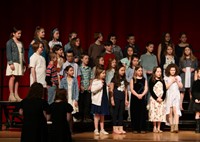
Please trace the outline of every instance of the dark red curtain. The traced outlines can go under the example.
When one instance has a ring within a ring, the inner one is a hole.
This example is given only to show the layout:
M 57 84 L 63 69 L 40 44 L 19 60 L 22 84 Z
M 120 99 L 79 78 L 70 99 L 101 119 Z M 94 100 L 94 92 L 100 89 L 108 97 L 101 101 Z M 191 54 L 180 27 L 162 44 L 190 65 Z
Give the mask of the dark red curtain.
M 175 44 L 179 41 L 178 36 L 180 32 L 186 32 L 188 37 L 188 42 L 192 44 L 195 51 L 195 55 L 199 57 L 199 30 L 200 21 L 199 14 L 200 16 L 199 1 L 193 0 L 118 0 L 9 0 L 7 1 L 2 1 L 0 5 L 0 23 L 1 27 L 0 36 L 0 48 L 5 48 L 5 44 L 9 37 L 12 27 L 16 26 L 21 28 L 23 32 L 22 39 L 25 45 L 26 49 L 28 49 L 29 44 L 33 38 L 34 31 L 36 26 L 44 27 L 46 32 L 46 39 L 49 40 L 50 32 L 52 28 L 57 27 L 60 29 L 61 35 L 61 40 L 64 45 L 68 42 L 68 34 L 72 31 L 76 31 L 81 40 L 82 48 L 87 49 L 92 42 L 94 42 L 93 37 L 94 32 L 99 31 L 103 33 L 105 40 L 110 32 L 114 32 L 118 37 L 118 43 L 123 49 L 126 44 L 126 34 L 133 33 L 136 37 L 136 41 L 139 46 L 141 51 L 145 50 L 145 43 L 152 40 L 155 44 L 155 52 L 160 41 L 161 36 L 163 32 L 171 32 L 172 39 Z M 25 86 L 29 85 L 29 75 L 28 71 L 22 79 L 20 85 Z M 5 77 L 3 82 L 4 90 L 3 92 L 8 92 L 7 84 L 9 78 Z M 22 94 L 27 93 L 27 88 L 20 88 Z M 4 65 L 2 73 L 5 75 L 5 69 L 6 65 Z M 4 64 L 7 63 L 5 59 Z

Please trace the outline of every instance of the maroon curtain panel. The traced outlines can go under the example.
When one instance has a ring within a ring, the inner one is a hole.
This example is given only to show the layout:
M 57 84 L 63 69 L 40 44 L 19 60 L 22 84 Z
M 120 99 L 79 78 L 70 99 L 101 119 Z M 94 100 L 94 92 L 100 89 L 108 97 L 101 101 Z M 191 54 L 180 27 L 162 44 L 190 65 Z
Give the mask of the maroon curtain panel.
M 127 43 L 126 38 L 127 34 L 132 33 L 135 35 L 137 44 L 139 45 L 141 52 L 145 51 L 145 45 L 147 41 L 153 41 L 155 44 L 155 54 L 163 32 L 170 32 L 173 41 L 176 45 L 179 41 L 179 32 L 187 32 L 188 42 L 192 44 L 196 55 L 199 59 L 199 45 L 200 17 L 199 0 L 121 0 L 9 0 L 7 1 L 2 1 L 0 5 L 0 23 L 1 27 L 0 36 L 0 49 L 6 48 L 5 47 L 6 42 L 9 38 L 10 33 L 13 26 L 20 27 L 22 30 L 22 40 L 27 50 L 28 47 L 33 38 L 35 27 L 38 26 L 44 27 L 46 34 L 46 39 L 49 40 L 51 29 L 55 27 L 59 28 L 63 45 L 68 42 L 68 34 L 72 31 L 76 31 L 81 40 L 81 45 L 86 51 L 89 46 L 94 40 L 93 38 L 94 32 L 102 32 L 105 40 L 106 40 L 109 33 L 112 32 L 116 34 L 118 39 L 118 44 L 123 48 Z M 29 72 L 28 71 L 21 79 L 21 84 L 20 92 L 24 95 L 26 95 L 28 88 L 24 86 L 29 86 Z M 4 62 L 3 71 L 0 72 L 4 74 L 2 86 L 4 86 L 3 92 L 5 100 L 8 96 L 8 77 L 5 77 L 6 59 L 4 56 Z

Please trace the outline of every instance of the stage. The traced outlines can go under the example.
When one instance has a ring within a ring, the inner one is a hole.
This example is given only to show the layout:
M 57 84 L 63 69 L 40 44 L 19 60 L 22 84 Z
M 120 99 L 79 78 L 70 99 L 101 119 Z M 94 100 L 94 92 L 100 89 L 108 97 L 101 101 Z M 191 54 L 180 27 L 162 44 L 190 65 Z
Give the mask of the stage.
M 129 132 L 125 135 L 115 135 L 117 134 L 102 135 L 96 136 L 91 132 L 76 133 L 72 136 L 74 142 L 112 142 L 116 141 L 131 142 L 152 142 L 156 141 L 167 142 L 195 142 L 200 141 L 200 134 L 197 134 L 193 131 L 181 131 L 178 133 L 172 133 L 168 132 L 158 133 L 154 133 L 150 132 L 145 134 L 134 134 L 130 132 Z M 0 131 L 0 142 L 20 142 L 20 136 L 21 132 L 19 131 Z

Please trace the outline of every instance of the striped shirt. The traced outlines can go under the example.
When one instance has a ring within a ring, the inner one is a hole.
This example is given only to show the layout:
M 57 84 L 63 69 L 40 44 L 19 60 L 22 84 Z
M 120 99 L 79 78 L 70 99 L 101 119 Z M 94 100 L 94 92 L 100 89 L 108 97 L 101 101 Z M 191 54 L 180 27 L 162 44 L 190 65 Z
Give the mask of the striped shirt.
M 56 67 L 54 64 L 49 63 L 48 67 L 47 65 L 46 74 L 46 81 L 48 86 L 53 86 L 54 85 L 55 86 L 56 85 L 57 87 L 58 83 L 58 79 Z

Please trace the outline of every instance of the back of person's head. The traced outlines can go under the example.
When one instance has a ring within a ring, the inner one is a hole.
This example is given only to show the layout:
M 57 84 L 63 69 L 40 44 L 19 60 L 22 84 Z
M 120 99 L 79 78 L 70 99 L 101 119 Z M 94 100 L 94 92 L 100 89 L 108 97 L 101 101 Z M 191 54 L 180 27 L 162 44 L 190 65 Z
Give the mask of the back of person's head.
M 52 52 L 51 53 L 50 51 L 49 56 L 50 61 L 52 61 L 56 58 L 56 54 Z
M 129 37 L 134 37 L 134 34 L 131 33 L 127 35 L 127 39 L 131 38 Z
M 37 98 L 42 98 L 43 97 L 44 89 L 42 84 L 37 82 L 34 82 L 31 86 L 28 93 L 27 97 L 28 99 Z
M 35 53 L 38 49 L 39 48 L 40 48 L 41 43 L 43 47 L 43 43 L 39 41 L 35 41 L 32 45 L 32 48 Z
M 94 39 L 96 40 L 103 34 L 100 32 L 95 32 L 94 35 Z
M 63 47 L 59 44 L 55 44 L 53 47 L 52 51 L 55 53 L 56 53 L 56 51 L 60 50 L 58 49 L 63 49 Z
M 57 89 L 56 92 L 55 99 L 53 100 L 57 101 L 55 100 L 67 101 L 67 90 L 65 89 Z

